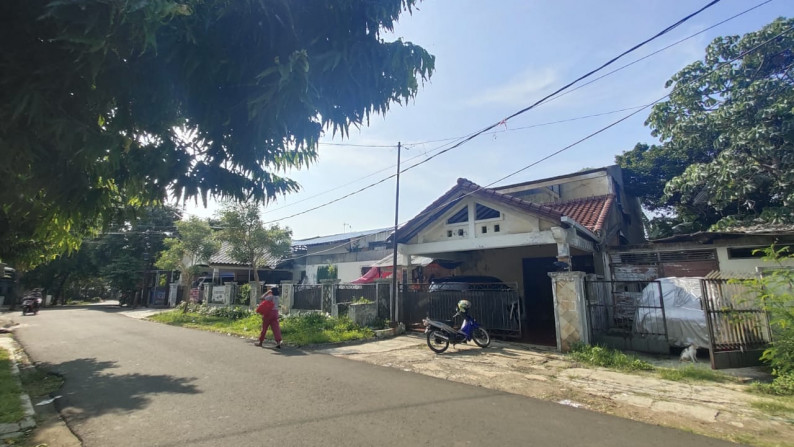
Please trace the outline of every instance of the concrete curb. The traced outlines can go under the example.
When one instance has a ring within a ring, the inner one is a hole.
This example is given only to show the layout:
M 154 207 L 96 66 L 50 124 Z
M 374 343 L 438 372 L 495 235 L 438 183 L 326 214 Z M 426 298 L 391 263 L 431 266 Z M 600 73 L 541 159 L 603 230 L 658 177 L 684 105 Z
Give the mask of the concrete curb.
M 25 431 L 36 427 L 35 413 L 29 395 L 23 391 L 20 397 L 24 413 L 23 419 L 14 423 L 0 424 L 0 439 L 5 439 L 18 437 L 23 435 Z M 22 388 L 21 382 L 19 376 L 20 372 L 17 363 L 17 351 L 22 349 L 10 335 L 5 335 L 0 338 L 0 346 L 10 352 L 12 374 L 15 378 L 18 385 Z

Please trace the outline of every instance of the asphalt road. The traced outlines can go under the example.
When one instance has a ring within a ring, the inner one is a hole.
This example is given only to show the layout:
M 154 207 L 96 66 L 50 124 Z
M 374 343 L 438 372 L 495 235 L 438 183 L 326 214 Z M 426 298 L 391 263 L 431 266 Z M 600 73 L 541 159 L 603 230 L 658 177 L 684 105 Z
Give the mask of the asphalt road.
M 281 351 L 253 347 L 250 340 L 168 326 L 121 316 L 118 308 L 95 306 L 81 308 L 45 309 L 36 316 L 16 319 L 24 324 L 15 333 L 31 358 L 64 375 L 66 380 L 57 403 L 68 424 L 86 446 L 356 446 L 421 445 L 448 446 L 480 445 L 547 446 L 730 446 L 734 444 L 525 397 L 503 393 L 289 347 Z

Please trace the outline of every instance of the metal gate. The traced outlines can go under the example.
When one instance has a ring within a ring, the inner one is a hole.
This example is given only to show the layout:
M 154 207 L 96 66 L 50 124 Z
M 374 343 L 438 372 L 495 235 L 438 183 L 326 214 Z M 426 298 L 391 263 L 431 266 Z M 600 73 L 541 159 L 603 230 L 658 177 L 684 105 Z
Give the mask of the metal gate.
M 521 313 L 520 302 L 515 283 L 505 283 L 510 287 L 503 290 L 469 290 L 464 292 L 456 291 L 428 291 L 429 285 L 425 284 L 412 284 L 401 292 L 403 319 L 408 325 L 419 325 L 424 317 L 445 321 L 450 319 L 455 312 L 456 306 L 459 300 L 464 299 L 469 300 L 472 305 L 472 314 L 488 331 L 491 335 L 509 338 L 516 338 L 521 336 Z
M 303 310 L 318 310 L 322 309 L 321 302 L 322 304 L 322 285 L 297 285 L 294 287 L 292 308 L 296 309 Z
M 617 349 L 668 354 L 669 350 L 668 333 L 664 305 L 661 290 L 661 284 L 657 281 L 618 281 L 586 280 L 585 285 L 591 340 L 593 344 L 603 344 Z
M 719 369 L 761 365 L 760 357 L 771 341 L 771 331 L 767 314 L 763 309 L 759 308 L 752 290 L 740 282 L 721 278 L 709 278 L 701 280 L 702 294 L 710 341 L 710 356 L 712 369 Z

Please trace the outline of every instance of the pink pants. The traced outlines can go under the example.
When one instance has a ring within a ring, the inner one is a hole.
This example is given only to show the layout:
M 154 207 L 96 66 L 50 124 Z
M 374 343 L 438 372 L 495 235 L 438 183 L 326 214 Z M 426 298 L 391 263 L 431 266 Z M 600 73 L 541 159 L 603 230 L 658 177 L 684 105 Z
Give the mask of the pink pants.
M 258 340 L 261 344 L 264 340 L 269 326 L 271 329 L 276 343 L 280 343 L 282 340 L 278 316 L 279 318 L 278 309 L 272 309 L 269 313 L 263 315 L 262 322 L 262 329 Z

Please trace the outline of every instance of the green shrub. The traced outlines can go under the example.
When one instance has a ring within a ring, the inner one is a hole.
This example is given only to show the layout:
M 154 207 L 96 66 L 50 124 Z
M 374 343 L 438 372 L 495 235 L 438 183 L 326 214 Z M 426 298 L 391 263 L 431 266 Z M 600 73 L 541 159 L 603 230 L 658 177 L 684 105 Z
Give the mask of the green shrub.
M 572 346 L 570 357 L 577 361 L 590 365 L 604 367 L 626 371 L 637 371 L 642 370 L 649 371 L 655 369 L 651 364 L 635 357 L 627 355 L 621 351 L 603 346 L 592 346 L 581 343 L 577 343 Z
M 783 374 L 776 376 L 772 382 L 768 384 L 755 384 L 755 390 L 761 393 L 782 396 L 794 396 L 794 372 L 788 372 Z
M 750 291 L 746 299 L 756 301 L 761 308 L 767 312 L 773 335 L 773 340 L 770 346 L 764 352 L 761 358 L 771 366 L 773 375 L 784 378 L 780 381 L 784 390 L 789 382 L 794 372 L 794 304 L 794 270 L 784 267 L 784 261 L 794 261 L 794 254 L 790 253 L 788 247 L 777 249 L 773 246 L 755 252 L 764 252 L 764 261 L 770 263 L 770 269 L 765 270 L 764 275 L 756 279 L 735 281 L 748 287 Z

